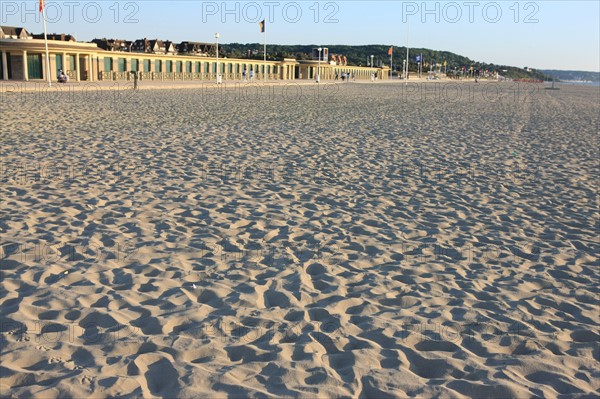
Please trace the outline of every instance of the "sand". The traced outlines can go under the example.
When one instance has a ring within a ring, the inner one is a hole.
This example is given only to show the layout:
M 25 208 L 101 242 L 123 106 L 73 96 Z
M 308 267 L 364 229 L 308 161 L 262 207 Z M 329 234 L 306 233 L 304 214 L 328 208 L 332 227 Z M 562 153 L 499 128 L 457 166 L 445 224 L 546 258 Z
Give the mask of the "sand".
M 201 87 L 185 89 L 56 93 L 3 93 L 1 104 L 1 336 L 0 394 L 4 398 L 142 398 L 296 397 L 300 398 L 509 397 L 597 397 L 600 393 L 598 280 L 599 276 L 598 142 L 599 88 L 561 86 L 561 91 L 547 91 L 521 83 L 406 86 L 381 82 L 314 86 Z

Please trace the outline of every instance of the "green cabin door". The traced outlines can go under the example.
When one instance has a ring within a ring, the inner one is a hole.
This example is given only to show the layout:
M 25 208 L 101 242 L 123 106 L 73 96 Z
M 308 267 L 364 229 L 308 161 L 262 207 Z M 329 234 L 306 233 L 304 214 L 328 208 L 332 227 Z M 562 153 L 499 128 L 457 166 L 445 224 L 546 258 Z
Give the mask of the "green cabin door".
M 131 59 L 130 64 L 130 68 L 132 72 L 138 72 L 138 60 L 136 59 Z
M 41 54 L 27 54 L 28 79 L 43 79 L 42 68 L 42 58 Z
M 63 59 L 62 55 L 58 55 L 58 54 L 54 57 L 56 57 L 56 76 L 59 76 L 59 72 L 60 70 L 64 70 L 63 65 Z

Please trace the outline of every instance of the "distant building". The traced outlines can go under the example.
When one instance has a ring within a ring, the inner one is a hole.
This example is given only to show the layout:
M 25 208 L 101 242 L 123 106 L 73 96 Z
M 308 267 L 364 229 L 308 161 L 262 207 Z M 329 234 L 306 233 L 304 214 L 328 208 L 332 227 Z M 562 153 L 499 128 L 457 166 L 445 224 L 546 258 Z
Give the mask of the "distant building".
M 33 39 L 32 35 L 24 28 L 20 27 L 0 26 L 0 39 Z
M 330 62 L 328 62 L 332 65 L 341 66 L 347 66 L 347 57 L 342 55 L 339 55 L 334 54 L 330 55 Z
M 113 51 L 130 52 L 133 42 L 120 39 L 109 39 L 103 38 L 101 39 L 93 39 L 91 42 L 96 44 L 100 49 L 107 51 Z
M 154 54 L 175 54 L 176 50 L 174 44 L 169 41 L 157 40 L 159 39 L 150 40 L 145 38 L 143 39 L 139 39 L 134 42 L 131 47 L 131 52 Z
M 319 57 L 321 58 L 320 61 L 323 62 L 328 62 L 329 58 L 328 48 L 322 48 L 320 53 L 318 49 L 319 48 L 313 48 L 312 51 L 312 60 L 315 61 L 319 61 Z
M 165 54 L 167 54 L 171 55 L 176 54 L 176 48 L 174 43 L 170 41 L 164 41 Z
M 131 48 L 131 52 L 142 53 L 154 53 L 152 54 L 160 53 L 160 45 L 158 40 L 150 40 L 146 38 L 140 39 L 134 41 Z
M 47 39 L 50 40 L 65 41 L 72 42 L 76 42 L 76 40 L 73 35 L 67 34 L 59 34 L 53 33 L 51 34 L 47 34 Z M 45 39 L 43 32 L 42 34 L 33 34 L 33 39 Z
M 214 43 L 203 43 L 197 42 L 184 41 L 177 46 L 177 50 L 178 54 L 183 55 L 209 56 L 216 53 L 216 47 Z

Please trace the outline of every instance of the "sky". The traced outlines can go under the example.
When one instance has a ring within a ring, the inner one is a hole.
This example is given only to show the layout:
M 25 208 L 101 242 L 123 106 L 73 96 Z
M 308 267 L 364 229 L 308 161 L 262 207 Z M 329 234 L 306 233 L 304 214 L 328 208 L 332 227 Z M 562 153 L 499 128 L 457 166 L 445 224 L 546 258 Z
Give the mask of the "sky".
M 600 71 L 600 1 L 401 1 L 260 1 L 94 1 L 78 0 L 56 1 L 46 0 L 47 33 L 71 33 L 81 42 L 103 37 L 133 40 L 142 38 L 184 41 L 214 42 L 216 31 L 220 34 L 220 43 L 263 43 L 264 37 L 257 22 L 266 19 L 266 43 L 279 44 L 351 45 L 380 44 L 421 48 L 450 51 L 480 62 L 545 69 Z M 0 0 L 1 25 L 22 26 L 34 33 L 44 32 L 37 1 L 18 1 Z M 405 57 L 396 52 L 398 58 Z

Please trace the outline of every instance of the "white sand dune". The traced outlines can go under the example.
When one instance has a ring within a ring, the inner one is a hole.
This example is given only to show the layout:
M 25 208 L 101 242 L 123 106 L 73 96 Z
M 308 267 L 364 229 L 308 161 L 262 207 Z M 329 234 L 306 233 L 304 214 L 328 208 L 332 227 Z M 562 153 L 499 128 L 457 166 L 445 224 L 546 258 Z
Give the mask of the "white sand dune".
M 596 397 L 600 394 L 598 278 L 599 273 L 598 145 L 599 89 L 563 86 L 560 91 L 528 91 L 508 83 L 498 86 L 500 94 L 484 101 L 482 85 L 462 85 L 473 96 L 435 98 L 430 92 L 410 94 L 399 84 L 350 84 L 277 90 L 258 87 L 252 91 L 162 90 L 87 95 L 77 92 L 67 98 L 29 94 L 4 94 L 1 104 L 1 327 L 0 393 L 2 398 L 116 397 L 173 398 L 255 397 L 356 398 L 444 397 Z

